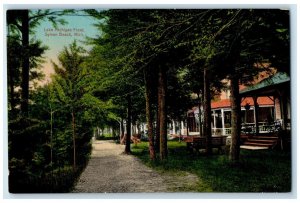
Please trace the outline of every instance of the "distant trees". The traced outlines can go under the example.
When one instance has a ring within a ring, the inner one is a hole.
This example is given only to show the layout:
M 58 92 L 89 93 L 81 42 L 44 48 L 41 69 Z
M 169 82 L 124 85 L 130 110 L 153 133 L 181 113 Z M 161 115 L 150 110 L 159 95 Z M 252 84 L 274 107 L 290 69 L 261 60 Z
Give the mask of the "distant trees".
M 99 20 L 99 32 L 104 33 L 97 39 L 93 39 L 90 43 L 94 46 L 91 54 L 89 64 L 97 69 L 95 75 L 99 78 L 95 92 L 100 97 L 113 98 L 113 102 L 116 108 L 113 112 L 120 121 L 126 120 L 126 139 L 124 152 L 127 154 L 131 153 L 130 145 L 132 132 L 131 131 L 131 125 L 137 121 L 139 116 L 146 110 L 141 106 L 142 100 L 144 103 L 143 80 L 143 73 L 135 70 L 139 68 L 136 63 L 134 63 L 132 58 L 131 47 L 126 46 L 136 45 L 132 43 L 128 43 L 129 38 L 126 38 L 130 35 L 124 29 L 127 25 L 124 23 L 132 23 L 125 20 L 131 15 L 127 16 L 126 12 L 108 10 L 101 14 L 88 11 Z M 103 20 L 104 16 L 111 19 L 108 21 Z M 133 25 L 128 25 L 128 29 L 132 28 Z
M 102 91 L 106 92 L 106 95 L 119 98 L 120 103 L 115 103 L 121 108 L 126 109 L 126 125 L 127 123 L 125 153 L 130 153 L 131 128 L 132 118 L 137 117 L 132 113 L 136 112 L 140 114 L 140 110 L 146 108 L 140 107 L 137 111 L 133 109 L 135 105 L 136 98 L 140 98 L 139 95 L 143 95 L 143 73 L 139 66 L 140 62 L 135 60 L 134 52 L 132 52 L 137 44 L 133 42 L 132 35 L 137 34 L 134 31 L 134 26 L 136 26 L 136 16 L 137 12 L 133 10 L 129 12 L 120 10 L 109 10 L 103 12 L 100 14 L 96 14 L 90 11 L 96 17 L 100 20 L 102 20 L 104 15 L 108 20 L 98 23 L 102 26 L 99 26 L 100 30 L 103 34 L 99 39 L 95 39 L 93 43 L 95 46 L 94 50 L 99 50 L 98 58 L 106 62 L 107 63 L 100 66 L 104 70 L 100 75 L 103 77 L 102 84 L 106 84 Z M 124 114 L 120 116 L 124 120 Z M 100 82 L 99 86 L 103 86 Z
M 143 81 L 140 85 L 146 87 L 145 100 L 146 100 L 147 124 L 150 129 L 149 133 L 151 158 L 154 159 L 154 140 L 153 142 L 154 129 L 151 130 L 152 122 L 154 122 L 152 115 L 156 107 L 158 109 L 156 117 L 156 125 L 158 129 L 156 129 L 156 138 L 160 138 L 159 145 L 160 159 L 163 160 L 167 159 L 167 110 L 168 102 L 166 99 L 168 95 L 167 91 L 169 72 L 170 68 L 176 69 L 176 62 L 180 61 L 179 52 L 175 52 L 176 39 L 173 35 L 177 34 L 177 23 L 181 24 L 185 17 L 182 12 L 178 15 L 172 10 L 107 10 L 96 16 L 101 18 L 105 15 L 105 19 L 101 24 L 100 28 L 103 33 L 102 37 L 95 41 L 99 45 L 103 44 L 105 48 L 102 54 L 105 56 L 112 56 L 109 63 L 112 67 L 116 67 L 117 71 L 113 75 L 117 75 L 122 71 L 126 70 L 130 74 L 123 77 L 122 83 L 126 88 L 131 86 L 125 81 L 136 80 Z M 136 86 L 132 88 L 127 88 L 127 90 L 136 90 Z M 173 15 L 181 18 L 177 20 Z M 179 60 L 174 60 L 176 56 Z M 169 23 L 169 18 L 172 21 Z M 112 55 L 112 49 L 114 54 Z

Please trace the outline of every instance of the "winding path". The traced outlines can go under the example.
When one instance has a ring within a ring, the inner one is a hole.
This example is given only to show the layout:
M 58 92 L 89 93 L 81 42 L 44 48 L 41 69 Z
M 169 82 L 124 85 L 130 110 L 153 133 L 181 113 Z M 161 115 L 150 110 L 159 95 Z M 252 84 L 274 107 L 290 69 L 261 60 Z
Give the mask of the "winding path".
M 137 158 L 131 155 L 126 155 L 122 153 L 124 150 L 124 145 L 118 145 L 111 141 L 94 141 L 92 154 L 88 165 L 81 175 L 72 193 L 121 193 L 144 192 L 172 192 L 185 190 L 198 182 L 198 177 L 189 173 L 185 173 L 184 175 L 178 176 L 164 174 L 160 174 L 145 165 Z
M 106 192 L 110 193 L 135 192 L 167 192 L 168 190 L 163 178 L 157 173 L 143 164 L 135 157 L 131 155 L 125 155 L 121 153 L 124 151 L 124 146 L 115 144 L 111 141 L 94 141 L 92 155 L 88 165 L 82 174 L 73 192 L 88 193 L 102 193 Z

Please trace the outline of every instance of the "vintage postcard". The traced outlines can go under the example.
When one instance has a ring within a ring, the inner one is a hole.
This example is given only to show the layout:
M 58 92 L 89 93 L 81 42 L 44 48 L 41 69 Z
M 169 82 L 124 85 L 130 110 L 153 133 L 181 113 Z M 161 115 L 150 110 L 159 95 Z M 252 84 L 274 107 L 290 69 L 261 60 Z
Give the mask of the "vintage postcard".
M 291 82 L 291 43 L 290 10 L 281 8 L 263 9 L 250 8 L 234 9 L 187 9 L 111 9 L 98 7 L 85 9 L 6 9 L 8 144 L 8 191 L 12 194 L 28 193 L 32 194 L 41 193 L 151 193 L 158 194 L 173 193 L 188 194 L 198 198 L 207 193 L 269 193 L 290 194 L 292 190 Z

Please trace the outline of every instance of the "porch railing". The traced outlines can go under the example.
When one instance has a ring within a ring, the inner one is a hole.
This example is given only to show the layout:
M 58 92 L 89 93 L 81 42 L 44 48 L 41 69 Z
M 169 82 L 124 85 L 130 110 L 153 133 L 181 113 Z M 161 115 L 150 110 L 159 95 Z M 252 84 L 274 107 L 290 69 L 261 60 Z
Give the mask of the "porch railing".
M 280 129 L 281 125 L 278 123 L 269 124 L 264 122 L 261 122 L 259 126 L 259 133 L 267 133 L 279 131 L 277 130 Z M 256 130 L 255 126 L 256 125 L 252 123 L 248 123 L 246 124 L 242 124 L 241 128 L 241 132 L 243 133 L 250 134 L 254 134 Z M 231 134 L 231 128 L 212 128 L 212 135 L 223 135 L 230 136 Z M 197 135 L 200 133 L 198 132 L 189 132 L 189 135 Z M 184 132 L 183 134 L 185 134 Z
M 262 122 L 260 122 L 258 127 L 259 133 L 265 133 L 276 132 L 281 129 L 281 123 L 277 121 L 276 121 L 272 123 Z M 256 132 L 256 128 L 254 123 L 249 123 L 245 124 L 244 122 L 241 127 L 241 132 L 244 133 L 248 134 L 252 134 Z
M 212 128 L 212 134 L 215 135 L 231 135 L 231 128 Z

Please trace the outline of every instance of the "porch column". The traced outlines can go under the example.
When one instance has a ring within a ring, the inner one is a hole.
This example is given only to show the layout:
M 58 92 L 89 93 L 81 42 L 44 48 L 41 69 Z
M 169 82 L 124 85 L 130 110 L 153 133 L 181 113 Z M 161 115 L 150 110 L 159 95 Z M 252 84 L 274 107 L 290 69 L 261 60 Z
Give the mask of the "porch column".
M 186 135 L 189 136 L 189 125 L 188 118 L 187 116 L 186 123 Z
M 285 130 L 286 130 L 287 120 L 287 110 L 286 105 L 287 107 L 287 103 L 286 94 L 285 96 L 284 91 L 279 91 L 279 93 L 280 99 L 279 97 L 280 104 L 280 108 L 282 123 L 282 129 Z
M 145 123 L 143 125 L 144 132 L 145 134 L 146 130 L 148 130 L 148 127 Z
M 224 113 L 224 109 L 221 109 L 221 113 L 222 125 L 222 132 L 224 136 L 226 133 L 224 127 L 225 129 L 225 124 Z
M 127 127 L 127 121 L 125 120 L 123 124 L 124 128 L 124 135 L 127 134 L 127 130 L 126 125 Z
M 175 122 L 176 121 L 172 120 L 172 130 L 173 132 L 171 133 L 176 134 Z
M 196 117 L 196 113 L 195 116 L 195 132 L 199 131 L 198 130 L 198 123 Z
M 199 117 L 199 134 L 202 138 L 203 134 L 202 119 L 201 107 L 199 104 L 199 115 L 198 113 Z
M 181 121 L 181 130 L 180 128 L 181 134 L 184 134 L 183 129 L 184 131 L 184 123 L 185 122 Z
M 214 132 L 216 131 L 216 113 L 215 110 L 213 110 L 213 123 L 214 123 L 214 129 L 215 129 Z M 215 133 L 214 133 L 215 134 Z
M 255 134 L 258 135 L 259 133 L 259 121 L 258 123 L 259 119 L 259 114 L 258 116 L 259 106 L 257 101 L 258 97 L 256 96 L 251 97 L 253 98 L 254 104 L 254 111 L 255 123 L 255 127 L 256 131 L 255 129 Z

